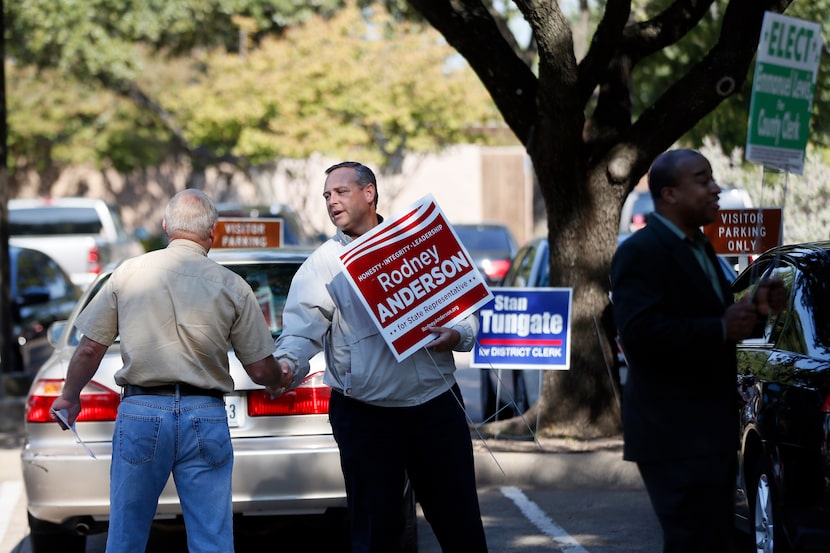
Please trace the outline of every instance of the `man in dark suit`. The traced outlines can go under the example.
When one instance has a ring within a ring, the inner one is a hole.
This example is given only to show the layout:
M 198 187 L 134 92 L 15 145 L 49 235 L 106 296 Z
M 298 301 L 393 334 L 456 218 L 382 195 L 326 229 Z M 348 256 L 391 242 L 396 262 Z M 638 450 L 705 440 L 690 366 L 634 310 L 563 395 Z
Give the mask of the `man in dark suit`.
M 751 336 L 759 317 L 784 304 L 781 282 L 768 282 L 760 286 L 753 301 L 733 302 L 729 284 L 720 270 L 716 255 L 699 228 L 716 220 L 720 189 L 713 177 L 710 164 L 704 156 L 693 150 L 672 150 L 657 157 L 648 174 L 648 184 L 656 207 L 646 226 L 621 244 L 611 264 L 611 288 L 615 319 L 629 367 L 623 398 L 624 459 L 636 462 L 663 531 L 664 552 L 728 553 L 732 530 L 738 423 L 737 411 L 735 342 Z

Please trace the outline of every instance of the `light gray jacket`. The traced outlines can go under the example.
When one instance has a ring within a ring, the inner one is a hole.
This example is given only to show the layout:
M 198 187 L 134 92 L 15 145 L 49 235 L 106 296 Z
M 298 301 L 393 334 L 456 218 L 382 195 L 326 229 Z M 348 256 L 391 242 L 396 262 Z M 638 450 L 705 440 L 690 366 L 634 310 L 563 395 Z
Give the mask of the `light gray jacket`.
M 276 343 L 275 357 L 289 360 L 295 371 L 295 386 L 309 373 L 309 359 L 322 350 L 325 354 L 327 368 L 324 380 L 327 385 L 358 400 L 375 405 L 392 407 L 420 405 L 448 390 L 455 382 L 454 372 L 456 368 L 452 352 L 438 352 L 421 349 L 402 361 L 398 362 L 343 272 L 338 258 L 351 239 L 338 230 L 336 235 L 313 252 L 294 276 L 283 312 L 283 331 Z M 471 315 L 452 327 L 462 337 L 454 349 L 458 351 L 471 351 L 479 326 L 477 316 Z

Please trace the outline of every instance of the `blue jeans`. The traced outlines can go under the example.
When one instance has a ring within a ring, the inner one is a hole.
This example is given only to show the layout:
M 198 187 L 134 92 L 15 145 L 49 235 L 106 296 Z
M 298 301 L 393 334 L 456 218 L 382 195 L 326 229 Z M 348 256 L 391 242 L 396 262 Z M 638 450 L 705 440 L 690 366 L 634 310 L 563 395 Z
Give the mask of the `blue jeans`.
M 231 479 L 233 464 L 233 454 L 223 399 L 204 396 L 166 396 L 142 395 L 122 398 L 113 435 L 113 450 L 110 474 L 110 518 L 106 553 L 144 553 L 161 492 L 172 473 L 182 508 L 190 553 L 228 553 L 234 551 L 233 536 Z

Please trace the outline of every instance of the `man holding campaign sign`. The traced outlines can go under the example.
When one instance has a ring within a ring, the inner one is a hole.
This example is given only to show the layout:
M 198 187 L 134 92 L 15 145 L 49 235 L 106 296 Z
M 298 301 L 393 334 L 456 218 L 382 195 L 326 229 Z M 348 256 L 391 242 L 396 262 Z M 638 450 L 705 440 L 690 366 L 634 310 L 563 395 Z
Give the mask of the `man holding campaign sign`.
M 453 351 L 471 351 L 479 328 L 475 313 L 492 295 L 436 204 L 427 197 L 402 216 L 386 222 L 377 214 L 377 182 L 371 169 L 357 162 L 343 162 L 327 169 L 323 196 L 337 235 L 318 248 L 295 274 L 283 313 L 283 333 L 277 341 L 275 357 L 295 374 L 294 387 L 308 374 L 310 357 L 324 350 L 327 366 L 325 381 L 332 389 L 329 416 L 339 448 L 347 493 L 353 553 L 400 551 L 404 527 L 400 501 L 407 476 L 444 552 L 487 552 L 476 489 L 471 438 L 456 378 Z

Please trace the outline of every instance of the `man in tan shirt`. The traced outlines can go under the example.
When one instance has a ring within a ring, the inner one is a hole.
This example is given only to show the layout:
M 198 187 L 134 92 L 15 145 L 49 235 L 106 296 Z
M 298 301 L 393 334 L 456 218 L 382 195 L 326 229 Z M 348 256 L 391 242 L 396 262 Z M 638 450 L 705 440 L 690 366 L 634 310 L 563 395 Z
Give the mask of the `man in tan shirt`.
M 274 341 L 250 285 L 230 270 L 206 258 L 213 241 L 218 213 L 212 201 L 201 191 L 189 189 L 176 194 L 167 205 L 163 225 L 170 242 L 167 247 L 123 262 L 77 319 L 76 325 L 84 335 L 70 362 L 63 392 L 51 407 L 54 411 L 65 409 L 71 425 L 81 412 L 80 392 L 93 377 L 107 349 L 119 335 L 123 368 L 115 374 L 116 382 L 124 388 L 114 431 L 110 481 L 111 505 L 107 553 L 144 552 L 159 496 L 172 472 L 180 499 L 191 553 L 233 552 L 231 481 L 233 457 L 223 397 L 234 388 L 229 372 L 228 351 L 230 345 L 253 381 L 277 391 L 291 383 L 292 373 L 281 371 L 273 356 Z

